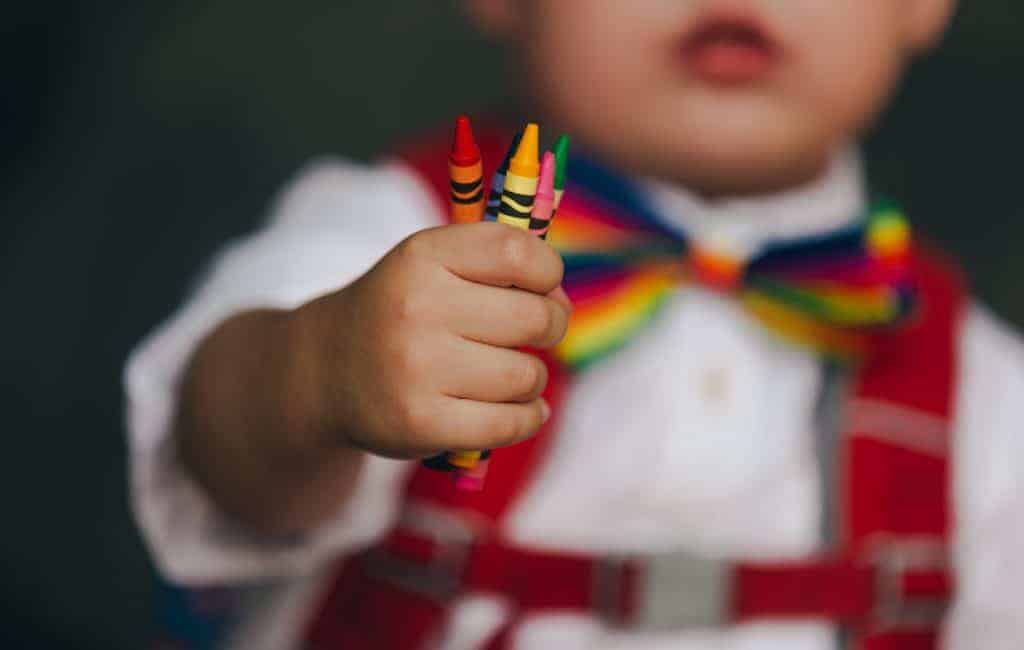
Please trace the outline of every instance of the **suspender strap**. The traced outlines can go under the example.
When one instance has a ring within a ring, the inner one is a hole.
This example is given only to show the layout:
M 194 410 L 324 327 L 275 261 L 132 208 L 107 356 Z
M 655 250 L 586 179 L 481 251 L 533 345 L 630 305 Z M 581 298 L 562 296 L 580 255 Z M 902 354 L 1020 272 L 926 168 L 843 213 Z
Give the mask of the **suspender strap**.
M 837 523 L 838 546 L 834 558 L 823 562 L 756 565 L 737 569 L 735 613 L 740 619 L 767 617 L 818 616 L 845 624 L 851 647 L 869 650 L 931 650 L 936 647 L 938 626 L 953 592 L 953 575 L 949 560 L 949 538 L 951 530 L 949 452 L 957 367 L 956 353 L 964 291 L 957 274 L 933 256 L 916 255 L 915 267 L 923 311 L 916 322 L 900 331 L 879 337 L 871 360 L 856 372 L 854 393 L 840 431 Z
M 944 606 L 953 593 L 947 566 L 943 563 L 905 564 L 894 556 L 868 564 L 840 560 L 774 566 L 739 566 L 736 570 L 737 596 L 734 613 L 738 620 L 761 618 L 818 618 L 834 621 L 841 626 L 857 628 L 869 623 L 882 623 L 889 625 L 912 623 L 916 626 L 933 627 L 939 623 Z
M 849 558 L 867 558 L 885 569 L 884 580 L 876 583 L 876 598 L 885 598 L 853 647 L 868 650 L 931 650 L 937 646 L 937 615 L 926 615 L 941 605 L 933 599 L 905 599 L 899 587 L 951 589 L 953 577 L 948 555 L 952 527 L 950 458 L 949 454 L 958 365 L 957 352 L 965 292 L 959 274 L 938 255 L 916 255 L 915 266 L 922 311 L 917 322 L 879 341 L 879 352 L 860 373 L 857 394 L 852 403 L 841 449 L 846 481 L 840 490 L 842 500 L 840 535 Z
M 339 584 L 360 585 L 344 598 L 337 598 L 325 613 L 335 620 L 349 622 L 331 636 L 331 642 L 315 648 L 417 648 L 436 634 L 450 603 L 460 593 L 497 593 L 511 601 L 520 613 L 588 612 L 611 625 L 630 627 L 641 622 L 636 620 L 638 600 L 646 577 L 644 559 L 622 560 L 526 549 L 497 542 L 440 542 L 406 531 L 393 532 L 379 549 L 348 564 Z M 770 619 L 827 619 L 853 631 L 886 630 L 891 638 L 931 637 L 953 590 L 942 548 L 909 545 L 888 547 L 889 554 L 860 562 L 825 559 L 775 565 L 741 564 L 726 567 L 727 592 L 734 594 L 730 609 L 704 620 L 681 608 L 670 628 L 699 627 L 730 622 Z M 499 649 L 510 634 L 498 633 L 490 647 Z
M 399 581 L 412 577 L 427 577 L 435 582 L 417 580 L 412 590 L 428 591 L 440 601 L 460 592 L 491 593 L 503 595 L 525 611 L 595 611 L 610 608 L 609 614 L 619 617 L 627 617 L 631 603 L 623 597 L 612 603 L 603 601 L 602 581 L 609 577 L 618 582 L 628 577 L 626 573 L 606 577 L 607 565 L 589 555 L 562 553 L 528 549 L 495 541 L 475 543 L 454 554 L 457 559 L 452 561 L 452 545 L 438 544 L 404 533 L 394 533 L 385 544 L 388 548 L 386 561 L 393 562 L 393 578 Z M 624 588 L 617 591 L 623 595 L 636 590 Z M 424 571 L 434 572 L 429 576 L 415 575 Z

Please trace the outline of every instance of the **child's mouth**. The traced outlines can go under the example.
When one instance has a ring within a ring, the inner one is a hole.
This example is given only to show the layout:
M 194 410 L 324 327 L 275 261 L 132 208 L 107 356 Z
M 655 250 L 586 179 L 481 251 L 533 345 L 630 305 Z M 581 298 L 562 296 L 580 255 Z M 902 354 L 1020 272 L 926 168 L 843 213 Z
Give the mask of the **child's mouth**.
M 684 38 L 681 52 L 684 62 L 693 74 L 708 83 L 730 85 L 749 83 L 762 79 L 770 72 L 779 57 L 780 48 L 765 28 L 754 19 L 743 17 L 719 16 L 702 19 Z

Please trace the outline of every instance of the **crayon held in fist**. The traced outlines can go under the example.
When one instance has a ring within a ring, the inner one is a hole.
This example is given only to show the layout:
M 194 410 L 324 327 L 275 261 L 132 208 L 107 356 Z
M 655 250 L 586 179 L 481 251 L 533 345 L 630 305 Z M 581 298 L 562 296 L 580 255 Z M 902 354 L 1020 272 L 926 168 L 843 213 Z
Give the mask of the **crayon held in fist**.
M 452 223 L 470 223 L 481 219 L 501 222 L 530 232 L 544 240 L 564 190 L 569 141 L 564 135 L 559 138 L 552 150 L 544 154 L 543 161 L 539 161 L 539 126 L 532 123 L 517 133 L 493 179 L 489 198 L 484 202 L 481 155 L 467 117 L 461 115 L 456 122 L 449 164 L 451 219 Z M 490 450 L 445 452 L 423 461 L 425 467 L 451 473 L 456 489 L 463 491 L 480 491 L 483 487 L 491 454 Z
M 564 194 L 566 185 L 568 160 L 570 144 L 570 140 L 568 136 L 563 133 L 558 139 L 552 150 L 555 158 L 554 195 L 555 195 L 554 210 L 557 212 Z
M 530 232 L 544 239 L 546 236 L 554 209 L 555 196 L 554 192 L 555 156 L 551 151 L 545 153 L 541 165 L 539 181 L 533 210 L 530 222 Z
M 540 168 L 539 159 L 539 128 L 535 123 L 528 124 L 517 149 L 510 162 L 501 199 L 498 221 L 527 231 L 530 226 L 530 218 L 536 195 Z
M 497 220 L 501 202 L 501 197 L 504 190 L 505 180 L 510 164 L 511 159 L 518 148 L 523 133 L 520 129 L 516 134 L 504 158 L 493 176 L 491 188 L 486 207 L 485 218 L 486 221 L 495 221 Z
M 480 221 L 483 216 L 485 204 L 483 181 L 483 167 L 479 148 L 475 140 L 469 120 L 466 116 L 460 116 L 456 122 L 452 148 L 449 158 L 449 169 L 451 214 L 453 223 L 474 223 Z

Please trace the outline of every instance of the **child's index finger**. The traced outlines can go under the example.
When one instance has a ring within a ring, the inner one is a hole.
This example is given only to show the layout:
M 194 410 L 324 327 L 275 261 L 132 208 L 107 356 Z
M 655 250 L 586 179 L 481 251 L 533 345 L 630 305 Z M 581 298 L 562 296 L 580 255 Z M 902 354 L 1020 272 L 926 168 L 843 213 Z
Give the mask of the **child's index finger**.
M 482 222 L 473 224 L 456 225 L 435 229 L 431 248 L 439 261 L 452 273 L 466 280 L 489 285 L 506 287 L 512 286 L 543 295 L 547 294 L 561 285 L 563 266 L 560 255 L 542 240 L 527 231 L 499 223 Z

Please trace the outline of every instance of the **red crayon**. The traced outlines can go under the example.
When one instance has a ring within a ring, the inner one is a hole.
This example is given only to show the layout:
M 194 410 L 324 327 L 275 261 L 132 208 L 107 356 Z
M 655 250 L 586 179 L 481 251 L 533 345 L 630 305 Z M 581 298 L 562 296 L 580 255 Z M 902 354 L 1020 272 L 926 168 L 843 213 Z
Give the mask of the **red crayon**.
M 485 200 L 483 181 L 483 169 L 480 151 L 473 134 L 469 119 L 464 115 L 457 118 L 449 161 L 451 214 L 453 223 L 473 223 L 481 220 L 484 212 Z

